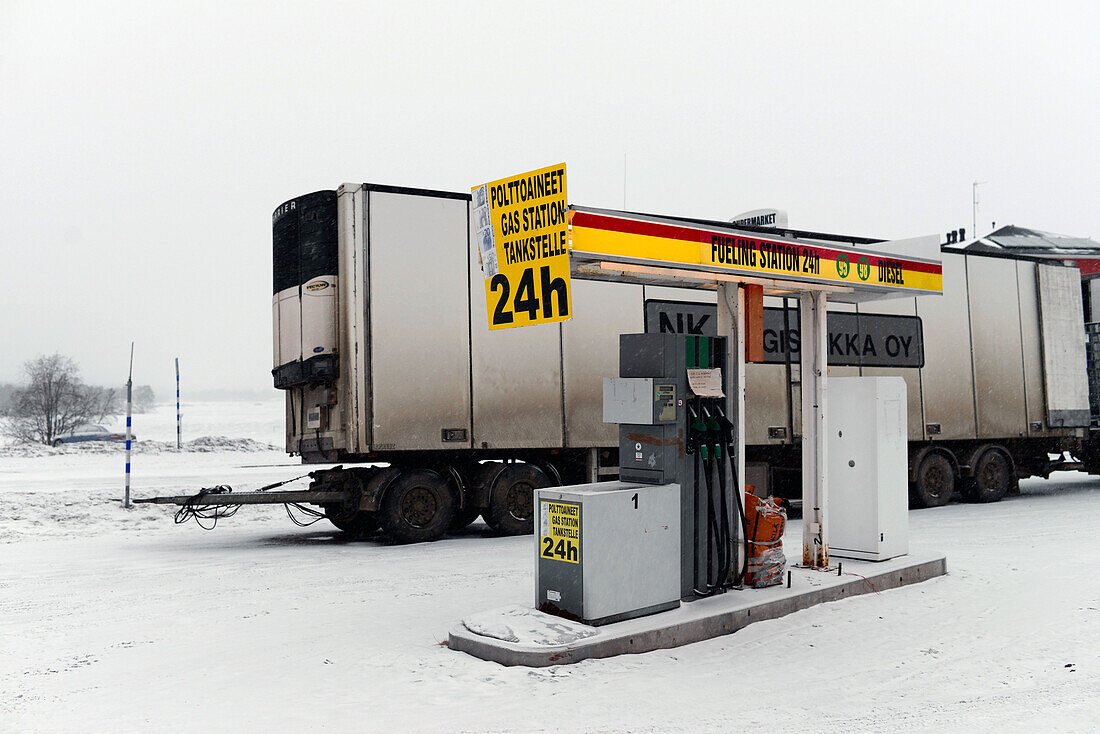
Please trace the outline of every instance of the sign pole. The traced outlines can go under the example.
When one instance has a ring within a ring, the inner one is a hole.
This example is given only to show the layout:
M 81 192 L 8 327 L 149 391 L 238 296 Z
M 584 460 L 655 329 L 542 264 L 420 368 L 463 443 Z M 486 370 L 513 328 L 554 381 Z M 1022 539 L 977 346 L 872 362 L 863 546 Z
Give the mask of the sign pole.
M 176 388 L 177 425 L 177 451 L 181 450 L 182 446 L 182 430 L 180 404 L 180 381 L 179 360 L 177 356 L 175 360 Z
M 130 496 L 131 480 L 132 411 L 132 375 L 134 344 L 132 341 L 131 346 L 130 364 L 127 385 L 127 404 L 126 427 L 125 450 L 125 475 L 124 498 L 124 507 L 128 508 L 132 507 Z

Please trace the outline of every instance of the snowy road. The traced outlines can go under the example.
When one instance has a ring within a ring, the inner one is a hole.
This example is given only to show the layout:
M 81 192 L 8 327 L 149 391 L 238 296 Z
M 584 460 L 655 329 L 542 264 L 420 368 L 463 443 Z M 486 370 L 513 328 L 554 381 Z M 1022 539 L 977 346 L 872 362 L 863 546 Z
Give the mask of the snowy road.
M 128 513 L 113 503 L 84 506 L 99 491 L 9 492 L 0 532 L 0 731 L 268 731 L 359 730 L 726 731 L 756 727 L 772 731 L 1100 731 L 1100 480 L 1064 473 L 1049 481 L 1024 481 L 1024 494 L 987 507 L 961 504 L 910 513 L 913 545 L 947 552 L 949 576 L 912 587 L 828 604 L 689 647 L 538 670 L 505 668 L 454 652 L 441 645 L 451 624 L 472 612 L 531 600 L 531 538 L 491 538 L 479 523 L 464 535 L 420 547 L 345 542 L 324 522 L 303 530 L 290 525 L 280 509 L 248 508 L 210 533 L 172 524 L 170 509 L 146 506 Z M 259 482 L 273 469 L 242 470 L 252 460 L 238 455 L 220 460 Z M 33 532 L 24 518 L 53 518 Z M 797 549 L 797 527 L 791 527 L 787 547 Z

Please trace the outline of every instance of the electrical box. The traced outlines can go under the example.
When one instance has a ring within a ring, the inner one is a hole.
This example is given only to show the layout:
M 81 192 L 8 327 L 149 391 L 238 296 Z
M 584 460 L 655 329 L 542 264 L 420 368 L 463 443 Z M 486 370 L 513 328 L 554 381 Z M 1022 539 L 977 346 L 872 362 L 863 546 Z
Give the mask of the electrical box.
M 680 485 L 653 485 L 619 481 L 536 490 L 536 609 L 597 626 L 677 607 L 681 594 Z
M 321 406 L 317 405 L 308 409 L 306 419 L 306 428 L 312 430 L 319 430 L 321 427 Z
M 906 384 L 901 377 L 845 377 L 829 379 L 827 384 L 828 458 L 828 540 L 830 556 L 879 561 L 906 554 L 908 550 L 908 481 Z

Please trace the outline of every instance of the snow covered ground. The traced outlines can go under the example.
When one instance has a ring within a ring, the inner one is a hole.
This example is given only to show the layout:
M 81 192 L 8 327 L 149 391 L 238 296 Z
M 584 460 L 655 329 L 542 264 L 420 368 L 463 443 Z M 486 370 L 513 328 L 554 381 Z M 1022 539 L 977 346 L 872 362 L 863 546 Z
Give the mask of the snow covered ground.
M 912 545 L 947 552 L 949 576 L 911 587 L 827 604 L 689 647 L 544 669 L 506 668 L 451 651 L 441 644 L 455 621 L 478 611 L 532 600 L 531 537 L 492 538 L 483 524 L 437 543 L 410 547 L 346 541 L 325 521 L 305 529 L 292 526 L 280 508 L 248 507 L 210 532 L 172 524 L 173 508 L 144 505 L 128 511 L 119 507 L 121 454 L 78 452 L 29 456 L 0 453 L 0 484 L 5 502 L 0 518 L 0 731 L 735 731 L 1100 731 L 1100 480 L 1072 472 L 1023 483 L 1023 494 L 992 505 L 956 505 L 910 513 Z M 279 450 L 176 453 L 172 450 L 135 455 L 134 496 L 229 483 L 239 490 L 298 475 L 299 467 Z M 237 431 L 212 429 L 210 433 L 277 443 L 281 433 L 264 437 L 261 405 L 235 416 Z M 800 529 L 793 522 L 786 541 L 796 557 Z
M 271 397 L 264 400 L 216 401 L 184 402 L 181 407 L 183 436 L 185 440 L 199 436 L 222 435 L 234 438 L 248 438 L 282 447 L 284 442 L 285 399 L 283 394 L 273 391 Z M 153 412 L 133 416 L 133 430 L 142 439 L 176 442 L 176 420 L 175 403 L 157 404 Z M 124 419 L 119 422 L 119 428 L 124 427 Z
M 240 492 L 298 476 L 310 469 L 283 451 L 283 404 L 281 400 L 237 402 L 204 402 L 184 406 L 184 451 L 176 451 L 175 404 L 159 404 L 153 412 L 133 416 L 134 432 L 141 438 L 133 444 L 131 488 L 133 498 L 163 494 L 190 494 L 202 488 L 226 483 Z M 123 443 L 89 442 L 55 448 L 38 445 L 0 446 L 0 490 L 9 510 L 0 521 L 0 543 L 35 537 L 71 537 L 84 534 L 101 535 L 106 527 L 126 528 L 133 534 L 166 510 L 141 505 L 124 514 L 104 514 L 104 508 L 117 505 L 123 494 L 125 456 Z M 274 514 L 285 518 L 282 508 L 260 507 L 233 520 L 238 524 L 260 521 Z M 305 487 L 307 479 L 287 488 Z

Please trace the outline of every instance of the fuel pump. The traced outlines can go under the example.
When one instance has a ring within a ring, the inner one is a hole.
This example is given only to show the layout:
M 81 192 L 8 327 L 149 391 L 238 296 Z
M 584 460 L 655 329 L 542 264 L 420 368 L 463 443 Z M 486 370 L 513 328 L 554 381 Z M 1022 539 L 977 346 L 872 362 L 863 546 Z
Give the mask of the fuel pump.
M 736 426 L 724 410 L 729 389 L 725 338 L 661 333 L 620 335 L 620 377 L 604 379 L 604 421 L 619 423 L 620 481 L 537 489 L 536 609 L 596 625 L 654 613 L 742 585 L 746 569 L 744 555 L 737 552 L 746 525 L 736 469 Z
M 620 480 L 657 484 L 673 483 L 680 486 L 681 522 L 681 598 L 686 600 L 711 595 L 741 584 L 745 570 L 745 555 L 735 553 L 746 524 L 736 468 L 736 439 L 733 422 L 725 412 L 725 396 L 730 387 L 726 359 L 726 338 L 662 333 L 621 335 L 620 340 L 620 379 L 605 382 L 605 419 L 620 418 Z M 624 393 L 638 388 L 640 379 L 643 392 L 652 384 L 654 419 L 643 422 L 638 415 L 620 409 L 613 398 L 617 388 Z M 734 571 L 734 554 L 740 558 Z

